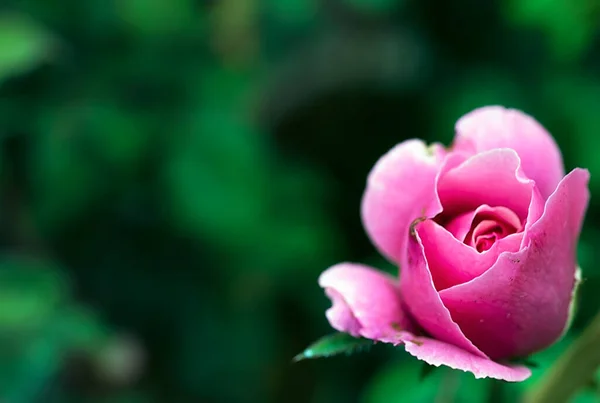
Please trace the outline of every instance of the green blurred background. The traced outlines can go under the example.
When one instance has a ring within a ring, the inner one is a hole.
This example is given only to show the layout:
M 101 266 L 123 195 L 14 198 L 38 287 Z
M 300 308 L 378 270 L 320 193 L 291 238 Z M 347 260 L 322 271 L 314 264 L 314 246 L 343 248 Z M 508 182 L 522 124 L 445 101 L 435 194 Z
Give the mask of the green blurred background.
M 511 0 L 507 1 L 381 0 L 2 0 L 0 7 L 0 273 L 0 402 L 5 403 L 194 403 L 511 402 L 532 386 L 597 311 L 600 301 L 596 243 L 600 241 L 600 77 L 599 2 L 586 0 Z M 392 271 L 369 242 L 360 224 L 359 205 L 367 174 L 377 158 L 398 142 L 412 137 L 451 142 L 454 122 L 467 111 L 490 103 L 522 108 L 542 122 L 554 135 L 563 150 L 566 167 L 584 166 L 591 170 L 592 199 L 579 253 L 585 279 L 579 295 L 579 310 L 572 330 L 562 342 L 532 359 L 539 364 L 530 381 L 516 385 L 474 380 L 473 375 L 441 369 L 419 382 L 421 364 L 400 349 L 376 345 L 369 353 L 291 364 L 291 358 L 316 338 L 331 332 L 323 313 L 330 305 L 315 281 L 322 270 L 339 261 L 359 261 Z M 576 396 L 577 403 L 597 401 L 592 387 Z

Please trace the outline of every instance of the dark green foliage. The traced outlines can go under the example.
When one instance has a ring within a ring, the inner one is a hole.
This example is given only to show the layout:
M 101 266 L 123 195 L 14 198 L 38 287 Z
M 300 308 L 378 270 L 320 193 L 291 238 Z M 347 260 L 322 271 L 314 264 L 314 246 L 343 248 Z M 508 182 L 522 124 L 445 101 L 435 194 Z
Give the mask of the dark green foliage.
M 581 242 L 580 259 L 584 277 L 572 333 L 576 335 L 598 309 L 600 278 L 595 255 L 598 232 L 600 92 L 597 7 L 581 0 L 481 2 L 378 0 L 303 1 L 299 0 L 62 0 L 6 0 L 0 8 L 0 397 L 2 403 L 294 403 L 435 401 L 481 402 L 491 384 L 440 368 L 419 382 L 420 363 L 397 348 L 380 346 L 364 354 L 290 365 L 291 357 L 316 338 L 331 331 L 324 314 L 330 304 L 316 283 L 320 271 L 340 261 L 369 262 L 394 274 L 398 271 L 377 255 L 361 228 L 359 207 L 367 173 L 378 157 L 396 143 L 412 136 L 449 143 L 457 117 L 478 105 L 497 103 L 523 108 L 535 116 L 554 134 L 563 151 L 567 168 L 584 165 L 592 171 L 592 202 Z M 505 400 L 513 401 L 532 384 L 571 340 L 571 336 L 532 360 L 541 363 L 530 382 L 506 387 Z M 319 356 L 366 346 L 371 342 L 337 337 L 313 348 Z

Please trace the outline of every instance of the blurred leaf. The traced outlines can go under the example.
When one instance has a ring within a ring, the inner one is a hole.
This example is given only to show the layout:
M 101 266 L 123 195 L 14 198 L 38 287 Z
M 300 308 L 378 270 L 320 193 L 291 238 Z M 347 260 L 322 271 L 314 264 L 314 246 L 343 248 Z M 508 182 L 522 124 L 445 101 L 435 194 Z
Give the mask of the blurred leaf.
M 551 346 L 547 349 L 532 355 L 526 359 L 536 363 L 537 365 L 535 368 L 531 367 L 532 371 L 532 376 L 523 382 L 515 383 L 511 383 L 508 388 L 514 391 L 518 391 L 518 394 L 522 393 L 529 388 L 530 388 L 542 379 L 544 372 L 550 368 L 552 364 L 561 354 L 567 346 L 571 343 L 572 339 L 570 335 L 568 335 L 558 342 Z
M 589 390 L 583 390 L 585 391 L 580 391 L 577 395 L 572 398 L 569 403 L 597 403 L 600 399 L 598 392 Z
M 42 332 L 40 332 L 35 339 L 21 348 L 20 351 L 21 356 L 18 364 L 12 367 L 13 375 L 12 382 L 1 389 L 0 393 L 8 402 L 30 402 L 38 400 L 40 396 L 43 396 L 43 391 L 54 379 L 61 367 L 61 360 L 62 346 L 53 338 Z
M 33 149 L 30 169 L 34 195 L 33 210 L 38 223 L 43 231 L 53 231 L 61 224 L 77 215 L 110 189 L 128 182 L 139 167 L 139 162 L 144 158 L 149 142 L 149 129 L 142 120 L 109 102 L 95 101 L 74 105 L 51 106 L 39 121 Z
M 342 353 L 349 354 L 360 351 L 373 345 L 373 341 L 368 339 L 358 338 L 353 337 L 345 333 L 338 333 L 326 336 L 325 336 L 312 344 L 301 353 L 292 358 L 295 362 L 308 359 L 328 357 Z
M 553 52 L 557 58 L 568 61 L 577 60 L 591 46 L 594 35 L 598 27 L 599 8 L 597 2 L 584 0 L 512 0 L 506 3 L 508 18 L 519 24 L 536 27 L 544 31 L 548 38 Z
M 111 394 L 108 396 L 95 396 L 90 398 L 85 401 L 85 403 L 152 403 L 156 401 L 151 392 L 145 391 L 125 390 L 115 394 Z
M 11 76 L 29 71 L 50 55 L 54 48 L 54 39 L 45 31 L 33 21 L 21 15 L 4 13 L 0 15 L 0 83 Z
M 78 304 L 64 307 L 58 311 L 52 323 L 52 332 L 56 333 L 61 339 L 66 347 L 75 351 L 84 351 L 93 354 L 98 352 L 105 344 L 110 333 L 106 326 L 100 321 L 95 312 Z
M 162 35 L 176 33 L 180 33 L 190 26 L 201 23 L 199 13 L 195 12 L 196 6 L 194 0 L 178 0 L 174 1 L 166 0 L 131 0 L 125 1 L 113 0 L 113 5 L 119 18 L 127 28 L 136 30 L 138 34 L 147 35 Z
M 590 181 L 590 187 L 593 194 L 600 192 L 600 160 L 596 152 L 600 146 L 600 138 L 597 134 L 600 130 L 600 116 L 597 112 L 600 107 L 600 81 L 594 76 L 575 74 L 565 74 L 557 75 L 551 74 L 544 77 L 542 97 L 545 99 L 553 117 L 563 124 L 554 134 L 561 146 L 569 146 L 568 149 L 575 153 L 570 159 L 571 164 L 589 169 L 591 174 Z M 598 265 L 592 264 L 582 268 L 586 271 Z M 593 197 L 591 203 L 595 202 Z
M 318 7 L 318 0 L 268 0 L 265 7 L 268 14 L 270 16 L 278 22 L 286 24 L 286 27 L 293 25 L 305 24 L 316 18 Z
M 241 61 L 241 65 L 247 66 L 251 65 L 257 55 L 258 47 L 258 37 L 259 0 L 248 0 L 241 2 L 234 0 L 221 0 L 215 3 L 211 11 L 210 19 L 211 33 L 211 43 L 216 51 L 223 59 L 236 64 Z
M 247 242 L 248 236 L 262 219 L 265 205 L 265 176 L 260 171 L 260 165 L 252 163 L 255 157 L 248 155 L 254 147 L 254 139 L 252 134 L 247 135 L 244 126 L 237 127 L 233 116 L 230 121 L 225 115 L 220 120 L 223 126 L 207 131 L 199 131 L 190 137 L 190 142 L 180 148 L 171 158 L 167 173 L 170 179 L 168 195 L 172 197 L 172 211 L 177 224 L 191 233 L 209 235 L 212 239 L 222 243 L 237 246 L 241 243 Z M 207 116 L 212 120 L 215 116 Z
M 170 144 L 166 173 L 174 218 L 183 229 L 192 233 L 207 235 L 223 243 L 239 245 L 263 218 L 266 201 L 267 159 L 262 136 L 249 121 L 242 95 L 246 92 L 248 80 L 244 75 L 222 70 L 212 70 L 203 77 L 198 109 L 191 110 L 180 126 L 182 130 Z
M 48 322 L 53 315 L 58 306 L 68 295 L 68 285 L 66 280 L 58 270 L 49 263 L 26 258 L 14 257 L 4 257 L 0 262 L 0 316 L 0 330 L 6 334 L 37 329 Z
M 392 9 L 404 3 L 405 0 L 343 0 L 347 3 L 354 7 L 358 10 L 365 12 L 374 12 L 381 13 L 388 12 Z
M 463 372 L 445 367 L 438 367 L 428 378 L 422 379 L 420 368 L 423 363 L 403 353 L 403 359 L 391 363 L 377 371 L 366 387 L 361 401 L 365 403 L 399 403 L 403 402 L 420 403 L 429 403 L 434 401 L 464 403 L 477 403 L 485 401 L 487 390 L 489 386 L 489 380 L 476 379 L 472 374 Z
M 282 365 L 286 365 L 285 358 L 277 354 L 282 341 L 276 331 L 277 326 L 265 305 L 251 301 L 234 309 L 224 309 L 224 305 L 211 306 L 212 299 L 207 298 L 213 293 L 203 293 L 196 295 L 182 295 L 180 299 L 183 303 L 178 312 L 182 319 L 176 332 L 176 360 L 172 361 L 176 383 L 184 390 L 200 394 L 208 401 L 228 401 L 244 403 L 252 403 L 263 400 L 265 390 L 269 385 L 263 380 L 276 378 Z M 223 379 L 237 379 L 235 388 L 221 381 Z M 198 363 L 211 363 L 211 365 L 203 365 Z
M 524 382 L 514 383 L 507 384 L 507 388 L 516 396 L 523 394 L 527 390 L 533 388 L 536 384 L 542 380 L 546 371 L 549 371 L 553 364 L 573 341 L 573 336 L 571 333 L 564 338 L 547 349 L 531 356 L 530 359 L 539 364 L 539 368 L 532 368 L 532 376 Z M 579 391 L 568 403 L 590 403 L 598 401 L 598 396 L 594 390 L 586 389 Z
M 65 354 L 80 347 L 74 342 L 77 337 L 74 327 L 81 326 L 90 314 L 71 316 L 67 312 L 72 312 L 75 306 L 70 304 L 69 285 L 64 273 L 52 263 L 22 256 L 3 256 L 0 261 L 0 344 L 0 396 L 10 402 L 31 402 L 38 401 L 50 384 L 54 383 L 64 363 Z M 71 321 L 70 326 L 64 326 L 68 317 Z

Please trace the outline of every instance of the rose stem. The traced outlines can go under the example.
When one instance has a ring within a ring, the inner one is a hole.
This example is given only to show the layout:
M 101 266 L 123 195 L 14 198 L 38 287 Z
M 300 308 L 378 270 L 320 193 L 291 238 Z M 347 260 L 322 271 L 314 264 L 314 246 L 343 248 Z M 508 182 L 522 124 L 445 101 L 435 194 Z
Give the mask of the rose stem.
M 590 382 L 600 364 L 600 310 L 583 332 L 563 353 L 547 372 L 536 386 L 525 395 L 524 403 L 566 402 L 576 391 Z

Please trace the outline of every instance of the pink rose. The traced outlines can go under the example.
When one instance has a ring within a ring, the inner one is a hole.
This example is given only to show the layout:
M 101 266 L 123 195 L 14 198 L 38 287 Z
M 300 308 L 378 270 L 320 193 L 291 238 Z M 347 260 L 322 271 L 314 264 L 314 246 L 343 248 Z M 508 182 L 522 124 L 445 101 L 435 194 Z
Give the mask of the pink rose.
M 457 121 L 455 143 L 448 150 L 436 143 L 429 147 L 419 140 L 407 140 L 394 147 L 378 161 L 370 174 L 362 203 L 362 219 L 368 235 L 382 254 L 401 267 L 400 281 L 363 265 L 343 263 L 327 269 L 318 281 L 334 304 L 326 314 L 331 325 L 339 331 L 379 341 L 403 345 L 409 353 L 435 366 L 444 365 L 471 372 L 477 377 L 489 377 L 511 381 L 522 381 L 532 374 L 528 368 L 507 362 L 548 347 L 566 331 L 577 276 L 576 247 L 589 196 L 588 188 L 589 172 L 578 167 L 565 176 L 560 151 L 549 133 L 533 118 L 519 111 L 485 106 L 468 114 Z

